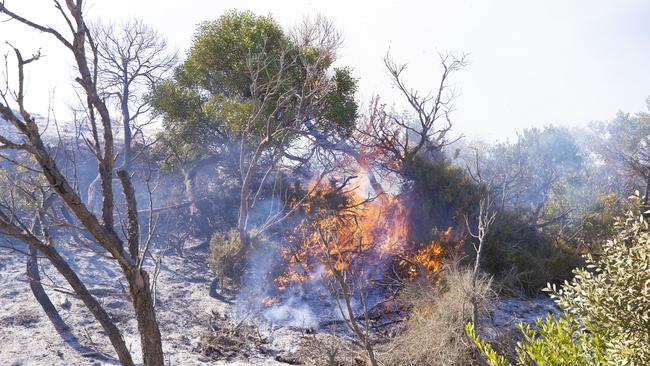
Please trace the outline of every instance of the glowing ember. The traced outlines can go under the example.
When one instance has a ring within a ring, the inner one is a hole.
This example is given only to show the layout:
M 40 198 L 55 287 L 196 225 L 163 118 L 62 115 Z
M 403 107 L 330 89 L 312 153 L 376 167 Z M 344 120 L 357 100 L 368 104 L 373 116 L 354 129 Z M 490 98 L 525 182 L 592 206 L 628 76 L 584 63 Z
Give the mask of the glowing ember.
M 279 303 L 279 299 L 275 297 L 267 297 L 262 300 L 262 304 L 266 307 L 270 307 L 278 303 Z

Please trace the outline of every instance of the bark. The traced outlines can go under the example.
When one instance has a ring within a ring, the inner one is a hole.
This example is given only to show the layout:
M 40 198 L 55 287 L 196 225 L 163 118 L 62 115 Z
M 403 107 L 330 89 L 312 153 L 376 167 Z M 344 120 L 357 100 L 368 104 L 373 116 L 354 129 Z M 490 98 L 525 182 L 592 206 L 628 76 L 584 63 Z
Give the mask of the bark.
M 31 291 L 53 325 L 55 329 L 65 341 L 70 334 L 70 329 L 63 319 L 45 291 L 41 283 L 40 272 L 38 266 L 38 261 L 37 250 L 31 246 L 29 248 L 29 256 L 26 267 L 26 273 L 29 279 L 29 283 Z
M 154 303 L 150 288 L 151 288 L 148 273 L 142 269 L 134 268 L 128 275 L 129 286 L 139 330 L 143 353 L 144 366 L 160 366 L 164 365 L 164 360 L 161 337 L 155 314 Z
M 127 230 L 127 240 L 129 253 L 134 263 L 137 265 L 138 263 L 140 240 L 140 232 L 137 207 L 137 203 L 135 195 L 135 191 L 128 173 L 126 170 L 121 170 L 117 173 L 122 185 L 126 203 L 127 203 L 127 215 L 128 219 Z
M 131 119 L 128 102 L 129 100 L 129 89 L 128 80 L 125 80 L 123 88 L 123 94 L 121 97 L 121 110 L 123 122 L 124 136 L 123 155 L 123 164 L 122 169 L 129 171 L 131 165 L 132 155 L 132 142 Z M 128 78 L 125 74 L 125 79 Z
M 26 272 L 30 282 L 30 288 L 35 298 L 40 305 L 57 332 L 65 343 L 74 349 L 84 354 L 88 354 L 92 353 L 92 349 L 81 344 L 70 328 L 61 317 L 58 311 L 45 291 L 41 281 L 38 265 L 38 252 L 33 246 L 29 246 L 29 257 L 26 268 Z
M 59 168 L 43 142 L 36 122 L 24 107 L 23 83 L 24 77 L 23 66 L 38 59 L 38 55 L 25 61 L 16 48 L 19 75 L 16 100 L 21 118 L 7 105 L 0 102 L 0 115 L 27 139 L 23 144 L 10 144 L 11 148 L 25 151 L 31 155 L 38 164 L 51 189 L 58 195 L 82 225 L 119 265 L 128 282 L 142 340 L 143 357 L 145 365 L 157 366 L 164 365 L 160 333 L 156 322 L 148 275 L 140 266 L 141 261 L 125 252 L 124 244 L 114 229 L 114 196 L 112 184 L 114 163 L 114 145 L 111 120 L 107 106 L 97 90 L 97 48 L 86 26 L 82 11 L 82 0 L 65 0 L 68 16 L 57 1 L 56 5 L 73 33 L 73 40 L 69 41 L 54 29 L 34 23 L 10 11 L 0 1 L 0 12 L 30 27 L 55 36 L 74 56 L 79 75 L 76 80 L 84 89 L 87 98 L 89 119 L 93 129 L 96 155 L 102 190 L 102 222 L 82 201 L 79 195 Z M 133 361 L 120 332 L 101 305 L 97 302 L 65 260 L 52 245 L 46 245 L 37 237 L 16 224 L 0 210 L 0 231 L 34 247 L 46 256 L 54 266 L 64 277 L 82 301 L 104 328 L 123 365 L 133 365 Z M 103 133 L 101 145 L 98 137 L 95 111 L 99 116 Z M 87 43 L 93 51 L 90 58 L 86 51 Z M 89 58 L 95 62 L 91 71 Z
M 184 187 L 186 198 L 190 203 L 191 201 L 190 208 L 190 220 L 198 213 L 198 207 L 196 206 L 196 202 L 194 192 L 194 182 L 196 175 L 196 169 L 187 170 L 183 168 L 182 170 Z
M 270 139 L 266 138 L 258 145 L 246 169 L 244 169 L 244 150 L 243 141 L 240 150 L 240 170 L 242 173 L 240 196 L 240 202 L 238 224 L 238 230 L 241 243 L 241 247 L 236 257 L 242 262 L 251 245 L 251 241 L 248 232 L 248 224 L 250 205 L 250 197 L 251 185 L 258 162 L 264 150 L 267 146 Z
M 134 365 L 130 352 L 125 343 L 121 333 L 112 320 L 110 316 L 88 290 L 81 280 L 55 248 L 44 244 L 35 239 L 22 237 L 25 234 L 14 233 L 9 229 L 4 231 L 9 235 L 16 237 L 20 239 L 46 256 L 59 273 L 63 276 L 70 285 L 78 297 L 101 325 L 108 337 L 122 365 L 126 366 L 130 366 Z M 8 228 L 2 227 L 3 230 Z
M 113 322 L 109 315 L 92 295 L 67 263 L 53 247 L 47 246 L 38 248 L 51 262 L 55 267 L 64 277 L 84 304 L 89 310 L 100 324 L 106 333 L 112 345 L 115 350 L 122 365 L 129 366 L 134 364 L 130 353 L 119 330 Z
M 332 261 L 328 257 L 328 265 L 334 274 L 335 280 L 340 288 L 340 292 L 343 296 L 345 306 L 345 310 L 341 306 L 340 301 L 337 297 L 336 301 L 339 307 L 340 312 L 349 328 L 352 330 L 362 344 L 368 355 L 368 357 L 372 366 L 379 366 L 375 356 L 373 347 L 370 341 L 367 326 L 363 331 L 359 326 L 352 305 L 352 296 L 351 291 L 342 273 L 334 266 Z M 365 313 L 367 324 L 367 310 Z M 347 318 L 346 320 L 345 312 L 347 312 Z M 335 291 L 335 296 L 339 295 Z

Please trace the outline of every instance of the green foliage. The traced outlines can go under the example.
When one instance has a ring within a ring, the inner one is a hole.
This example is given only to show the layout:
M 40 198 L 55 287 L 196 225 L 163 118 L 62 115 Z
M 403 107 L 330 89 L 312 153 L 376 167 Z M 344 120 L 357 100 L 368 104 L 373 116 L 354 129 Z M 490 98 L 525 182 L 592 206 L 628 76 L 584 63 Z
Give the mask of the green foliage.
M 467 323 L 465 327 L 466 333 L 478 349 L 486 358 L 490 366 L 509 366 L 510 364 L 506 358 L 500 355 L 493 349 L 491 345 L 478 336 L 474 327 L 472 323 Z
M 565 283 L 559 291 L 553 286 L 551 290 L 554 298 L 563 309 L 579 318 L 586 328 L 595 334 L 600 334 L 606 344 L 608 360 L 631 365 L 646 365 L 650 363 L 650 234 L 647 222 L 642 218 L 631 215 L 617 225 L 618 234 L 604 245 L 597 257 L 590 254 L 586 256 L 587 268 L 577 269 L 573 281 Z
M 603 343 L 598 334 L 594 334 L 584 330 L 572 315 L 562 314 L 556 317 L 550 314 L 545 318 L 536 319 L 534 327 L 527 323 L 522 323 L 517 325 L 523 336 L 523 340 L 518 343 L 516 349 L 518 365 L 547 365 L 551 366 L 576 365 L 603 365 L 605 348 Z
M 545 318 L 540 318 L 535 321 L 535 326 L 525 323 L 517 325 L 524 338 L 516 344 L 516 365 L 559 366 L 571 365 L 578 366 L 604 365 L 604 357 L 605 347 L 599 336 L 586 332 L 572 316 L 564 314 L 556 318 L 550 314 Z M 495 351 L 490 344 L 486 342 L 477 335 L 471 323 L 467 323 L 466 332 L 475 345 L 484 356 L 490 366 L 509 366 L 510 362 L 506 358 Z
M 488 235 L 483 263 L 484 269 L 493 274 L 498 275 L 514 270 L 521 274 L 519 278 L 523 289 L 533 294 L 550 282 L 559 282 L 570 278 L 573 268 L 582 264 L 580 257 L 585 248 L 582 226 L 594 209 L 594 193 L 589 176 L 591 170 L 587 169 L 589 160 L 570 131 L 564 128 L 549 126 L 541 129 L 536 128 L 525 130 L 515 143 L 501 143 L 490 148 L 481 162 L 483 178 L 491 183 L 493 196 L 499 215 Z M 590 234 L 597 235 L 594 230 Z
M 216 20 L 202 23 L 197 30 L 186 60 L 176 71 L 173 78 L 160 84 L 151 92 L 151 101 L 155 111 L 163 117 L 164 136 L 172 143 L 183 147 L 184 157 L 191 160 L 197 156 L 220 151 L 236 137 L 246 132 L 246 139 L 253 143 L 255 138 L 267 133 L 267 122 L 280 127 L 305 119 L 310 119 L 313 125 L 324 131 L 333 130 L 351 131 L 357 116 L 357 104 L 354 97 L 357 89 L 357 80 L 353 78 L 349 68 L 330 69 L 334 59 L 334 50 L 324 48 L 315 41 L 305 42 L 292 38 L 271 16 L 258 16 L 250 12 L 229 11 Z M 290 143 L 295 136 L 291 136 L 298 128 L 294 127 L 279 134 L 275 132 L 269 145 Z
M 617 224 L 617 234 L 602 247 L 602 252 L 595 256 L 590 254 L 586 255 L 587 267 L 574 270 L 574 278 L 558 289 L 552 284 L 548 290 L 564 312 L 558 318 L 550 315 L 546 318 L 537 320 L 534 327 L 528 324 L 518 325 L 523 337 L 516 347 L 517 364 L 525 365 L 650 365 L 650 234 L 647 223 L 642 216 L 631 213 Z M 468 326 L 467 332 L 492 365 L 502 365 L 501 360 Z
M 650 155 L 648 149 L 648 137 L 650 133 L 650 113 L 644 112 L 633 114 L 619 112 L 615 119 L 606 123 L 597 123 L 590 126 L 593 133 L 590 146 L 593 152 L 604 161 L 608 169 L 603 170 L 603 175 L 608 178 L 610 184 L 620 186 L 613 189 L 627 188 L 627 192 L 644 189 L 647 174 L 647 169 L 650 165 Z M 647 101 L 648 110 L 650 110 L 650 97 Z M 630 180 L 630 176 L 637 178 Z
M 446 162 L 433 162 L 424 158 L 414 157 L 412 161 L 404 167 L 403 175 L 407 182 L 401 190 L 412 200 L 408 217 L 410 225 L 409 231 L 414 242 L 429 242 L 434 239 L 432 235 L 433 229 L 464 226 L 463 215 L 471 210 L 473 206 L 478 200 L 479 189 L 467 176 L 463 170 Z
M 518 287 L 533 296 L 548 283 L 558 283 L 570 278 L 574 268 L 583 264 L 577 246 L 566 242 L 552 233 L 531 229 L 524 210 L 501 210 L 487 236 L 482 263 L 482 269 L 498 276 L 508 273 L 512 270 L 518 273 Z
M 488 180 L 493 179 L 499 182 L 507 181 L 505 202 L 511 207 L 529 210 L 528 217 L 532 224 L 539 224 L 545 217 L 552 217 L 563 209 L 577 187 L 584 183 L 583 175 L 585 162 L 583 154 L 571 133 L 567 129 L 551 126 L 542 129 L 534 128 L 525 130 L 516 143 L 502 143 L 491 148 L 487 157 L 484 174 Z
M 358 115 L 358 105 L 355 99 L 355 95 L 357 91 L 357 84 L 358 80 L 352 76 L 351 68 L 336 68 L 332 80 L 333 87 L 325 96 L 324 118 L 333 122 L 335 126 L 342 127 L 344 131 L 351 132 Z
M 188 57 L 181 69 L 182 75 L 178 78 L 199 86 L 213 95 L 224 93 L 228 95 L 246 96 L 250 94 L 249 63 L 253 57 L 264 58 L 279 62 L 280 58 L 279 53 L 286 49 L 289 41 L 281 27 L 271 16 L 257 16 L 250 11 L 238 12 L 234 10 L 226 13 L 214 21 L 207 21 L 200 24 L 193 40 L 193 44 L 188 53 Z M 271 75 L 278 70 L 268 70 Z M 276 64 L 272 64 L 275 68 L 280 67 Z

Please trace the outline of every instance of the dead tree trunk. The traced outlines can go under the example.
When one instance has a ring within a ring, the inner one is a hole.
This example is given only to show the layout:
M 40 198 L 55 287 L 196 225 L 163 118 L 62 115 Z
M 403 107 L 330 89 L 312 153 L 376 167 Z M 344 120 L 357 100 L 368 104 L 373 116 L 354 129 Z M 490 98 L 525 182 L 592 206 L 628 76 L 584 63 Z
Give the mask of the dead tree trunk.
M 70 329 L 63 319 L 45 291 L 41 282 L 40 272 L 38 266 L 38 261 L 37 250 L 31 246 L 29 248 L 29 255 L 26 267 L 26 273 L 28 277 L 31 291 L 38 302 L 53 325 L 58 334 L 65 340 L 71 335 Z
M 35 248 L 47 258 L 59 273 L 63 276 L 73 289 L 75 293 L 100 324 L 106 333 L 122 365 L 129 366 L 134 365 L 130 352 L 125 343 L 121 333 L 112 320 L 109 315 L 92 295 L 69 265 L 54 247 L 44 244 L 34 237 L 29 236 L 24 233 L 18 232 L 15 229 L 4 224 L 4 220 L 0 220 L 0 229 L 6 234 L 14 237 Z

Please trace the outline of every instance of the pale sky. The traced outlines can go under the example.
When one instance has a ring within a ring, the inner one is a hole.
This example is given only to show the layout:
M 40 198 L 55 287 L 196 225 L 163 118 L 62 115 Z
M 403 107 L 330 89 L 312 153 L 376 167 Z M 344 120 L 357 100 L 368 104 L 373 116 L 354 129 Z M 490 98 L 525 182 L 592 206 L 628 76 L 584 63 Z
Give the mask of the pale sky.
M 422 91 L 434 89 L 439 75 L 437 53 L 447 51 L 470 53 L 471 64 L 453 79 L 459 95 L 455 104 L 455 131 L 473 137 L 500 138 L 511 137 L 523 128 L 548 124 L 583 125 L 594 120 L 612 119 L 618 110 L 633 112 L 645 110 L 645 100 L 650 94 L 650 1 L 514 1 L 499 0 L 465 1 L 383 1 L 325 0 L 303 1 L 258 0 L 184 1 L 154 0 L 86 0 L 86 12 L 90 18 L 100 18 L 105 21 L 139 17 L 166 36 L 171 44 L 184 56 L 198 22 L 217 18 L 228 9 L 247 9 L 259 14 L 272 15 L 285 27 L 292 26 L 305 16 L 321 14 L 333 20 L 345 38 L 338 64 L 351 66 L 360 81 L 359 99 L 365 106 L 372 95 L 379 94 L 385 102 L 401 108 L 406 105 L 393 88 L 381 60 L 389 49 L 397 61 L 408 63 L 407 83 Z M 0 41 L 7 40 L 27 53 L 40 47 L 46 57 L 29 69 L 28 100 L 41 114 L 46 112 L 50 93 L 56 91 L 53 104 L 59 116 L 65 115 L 65 105 L 74 100 L 70 87 L 72 61 L 51 38 L 40 35 L 15 22 L 0 23 Z M 49 0 L 5 0 L 6 7 L 43 23 L 61 26 L 58 14 Z

